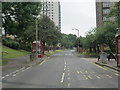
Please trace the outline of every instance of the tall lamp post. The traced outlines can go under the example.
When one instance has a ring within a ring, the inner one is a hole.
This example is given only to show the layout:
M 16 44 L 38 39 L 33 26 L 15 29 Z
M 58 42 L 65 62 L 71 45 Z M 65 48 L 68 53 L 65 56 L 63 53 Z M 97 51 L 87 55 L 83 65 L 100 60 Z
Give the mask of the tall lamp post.
M 37 17 L 36 19 L 36 59 L 38 56 L 38 26 L 37 23 L 38 25 L 37 21 Z
M 36 25 L 36 58 L 38 58 L 38 20 L 40 16 L 38 16 L 40 15 L 36 16 L 36 23 L 35 21 Z
M 71 30 L 76 30 L 78 33 L 78 39 L 79 37 L 79 29 L 73 29 Z M 79 38 L 78 40 L 78 53 L 79 51 Z

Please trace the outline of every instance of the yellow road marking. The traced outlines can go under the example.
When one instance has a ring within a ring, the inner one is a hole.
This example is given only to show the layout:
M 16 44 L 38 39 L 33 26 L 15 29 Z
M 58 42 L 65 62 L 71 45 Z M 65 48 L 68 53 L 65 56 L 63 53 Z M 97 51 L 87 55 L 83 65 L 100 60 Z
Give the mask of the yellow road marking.
M 98 76 L 95 76 L 99 79 L 102 79 Z
M 88 78 L 85 74 L 84 76 L 87 81 Z
M 92 64 L 96 66 L 109 72 L 117 76 L 120 76 L 120 74 L 114 73 L 103 67 L 99 65 L 93 64 L 92 62 Z
M 109 75 L 105 75 L 108 76 L 109 78 L 113 78 Z
M 89 74 L 88 77 L 89 79 L 93 79 L 92 78 Z
M 116 73 L 112 73 L 115 74 L 113 75 L 120 76 L 120 74 Z

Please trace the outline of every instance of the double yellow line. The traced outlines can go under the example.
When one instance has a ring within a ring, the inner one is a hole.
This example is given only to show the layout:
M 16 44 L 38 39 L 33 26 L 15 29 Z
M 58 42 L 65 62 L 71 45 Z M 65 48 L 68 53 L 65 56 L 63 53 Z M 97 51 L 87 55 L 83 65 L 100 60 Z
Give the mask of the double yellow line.
M 90 63 L 98 67 L 111 73 L 117 76 L 120 76 L 120 74 L 111 72 L 110 69 L 107 69 L 99 65 L 92 63 Z

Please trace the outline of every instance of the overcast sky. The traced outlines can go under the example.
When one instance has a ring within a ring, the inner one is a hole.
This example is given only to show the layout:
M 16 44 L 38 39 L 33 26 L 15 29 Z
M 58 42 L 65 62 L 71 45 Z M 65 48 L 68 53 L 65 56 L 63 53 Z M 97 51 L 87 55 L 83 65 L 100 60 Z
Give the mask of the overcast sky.
M 63 0 L 65 1 L 61 0 L 60 0 L 61 2 L 61 11 L 62 27 L 61 29 L 62 33 L 70 34 L 68 33 L 75 34 L 77 35 L 77 31 L 74 31 L 71 29 L 76 28 L 80 30 L 80 34 L 81 36 L 85 36 L 86 32 L 90 30 L 93 26 L 93 28 L 96 27 L 96 17 L 95 0 Z

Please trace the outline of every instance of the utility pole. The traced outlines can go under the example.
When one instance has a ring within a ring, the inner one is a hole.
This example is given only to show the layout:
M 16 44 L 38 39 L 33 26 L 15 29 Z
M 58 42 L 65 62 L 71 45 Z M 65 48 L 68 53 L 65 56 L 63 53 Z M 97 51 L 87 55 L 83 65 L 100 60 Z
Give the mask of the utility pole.
M 71 30 L 76 30 L 78 33 L 78 53 L 79 51 L 79 29 L 73 29 Z

